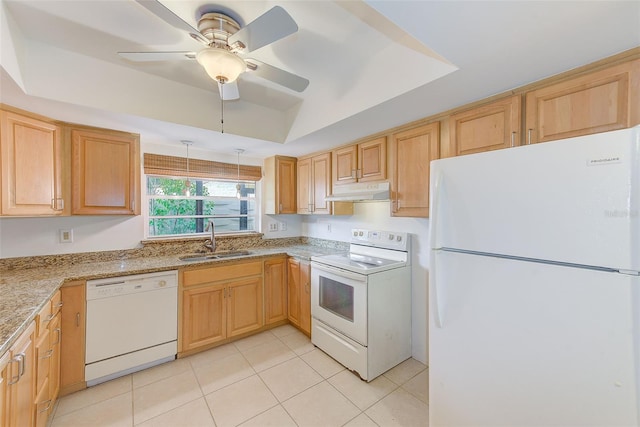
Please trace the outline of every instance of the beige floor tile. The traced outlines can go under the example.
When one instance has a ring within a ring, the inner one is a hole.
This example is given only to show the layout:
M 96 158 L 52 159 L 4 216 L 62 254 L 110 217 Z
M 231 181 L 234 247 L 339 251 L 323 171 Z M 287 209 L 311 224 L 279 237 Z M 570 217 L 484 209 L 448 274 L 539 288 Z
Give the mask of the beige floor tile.
M 301 355 L 300 357 L 324 378 L 328 378 L 346 369 L 345 367 L 336 361 L 321 350 L 316 348 L 312 351 Z
M 217 363 L 221 359 L 235 354 L 239 354 L 239 350 L 237 348 L 233 343 L 229 343 L 224 345 L 213 348 L 187 357 L 183 359 L 190 362 L 194 367 L 200 365 L 204 364 Z
M 324 379 L 304 362 L 299 358 L 294 358 L 264 371 L 259 374 L 262 379 L 280 402 L 282 402 L 299 393 L 322 381 Z
M 383 376 L 379 376 L 369 383 L 365 381 L 361 380 L 359 376 L 349 371 L 345 370 L 328 379 L 329 382 L 359 408 L 365 410 L 396 389 L 398 385 Z
M 133 390 L 134 423 L 138 424 L 157 416 L 179 407 L 187 403 L 197 399 L 203 395 L 197 380 L 193 372 L 190 370 Z
M 377 425 L 373 420 L 363 413 L 358 416 L 343 426 L 346 427 L 378 427 L 378 423 Z
M 210 394 L 206 396 L 206 400 L 212 412 L 217 427 L 235 426 L 273 407 L 278 404 L 277 400 L 258 376 L 254 375 Z
M 416 375 L 422 371 L 426 369 L 426 365 L 412 358 L 410 358 L 396 366 L 383 374 L 383 375 L 400 386 Z
M 428 406 L 404 390 L 400 388 L 395 391 L 365 411 L 366 415 L 370 417 L 375 422 L 381 426 L 410 426 L 414 427 L 424 426 L 428 426 Z
M 285 409 L 299 426 L 320 426 L 324 427 L 341 426 L 353 419 L 360 413 L 360 410 L 341 394 L 334 389 L 328 382 L 324 381 L 293 397 L 282 404 Z
M 402 387 L 404 389 L 428 405 L 429 380 L 428 373 L 428 369 L 423 371 L 405 383 Z
M 270 341 L 248 349 L 241 352 L 257 373 L 260 372 L 288 360 L 293 358 L 297 355 L 279 340 L 277 339 L 274 341 Z
M 265 331 L 254 335 L 253 335 L 233 343 L 237 348 L 239 350 L 242 352 L 256 346 L 267 343 L 268 343 L 278 339 L 271 331 Z
M 132 402 L 131 392 L 127 392 L 82 408 L 64 415 L 56 414 L 51 424 L 51 427 L 66 427 L 101 426 L 108 427 L 125 426 L 129 427 L 133 425 Z
M 183 359 L 179 359 L 169 362 L 132 374 L 133 388 L 138 388 L 152 383 L 181 373 L 192 369 L 190 363 Z
M 55 416 L 63 415 L 113 397 L 132 391 L 132 384 L 131 375 L 127 375 L 89 388 L 60 398 L 56 409 Z
M 297 425 L 281 405 L 278 405 L 249 420 L 241 425 L 243 427 L 296 427 Z
M 280 338 L 287 335 L 291 334 L 295 332 L 300 332 L 295 327 L 289 324 L 286 324 L 281 326 L 274 328 L 270 330 L 276 337 Z
M 136 426 L 137 427 L 216 427 L 214 421 L 204 397 L 202 397 L 170 411 L 153 418 Z
M 193 365 L 193 368 L 197 379 L 205 395 L 241 380 L 255 374 L 254 370 L 241 353 L 237 353 L 230 356 L 225 357 L 213 363 Z
M 315 346 L 311 342 L 309 338 L 301 332 L 296 331 L 288 335 L 280 337 L 280 340 L 285 343 L 288 347 L 298 355 L 304 354 L 314 350 Z

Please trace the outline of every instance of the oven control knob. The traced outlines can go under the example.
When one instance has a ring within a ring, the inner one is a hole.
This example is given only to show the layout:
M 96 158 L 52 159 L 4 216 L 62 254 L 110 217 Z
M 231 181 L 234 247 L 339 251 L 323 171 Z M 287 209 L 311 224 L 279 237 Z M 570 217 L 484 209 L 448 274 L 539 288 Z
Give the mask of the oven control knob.
M 388 238 L 389 240 L 393 240 L 394 239 L 394 235 L 393 234 L 389 234 Z
M 396 239 L 398 242 L 402 241 L 402 236 L 398 235 L 396 238 Z
M 166 280 L 161 280 L 160 282 L 159 280 L 158 287 L 165 287 L 167 284 Z
M 358 233 L 357 231 L 353 231 L 353 236 L 356 237 L 357 237 Z
M 359 236 L 363 236 L 363 231 L 359 231 L 358 234 Z

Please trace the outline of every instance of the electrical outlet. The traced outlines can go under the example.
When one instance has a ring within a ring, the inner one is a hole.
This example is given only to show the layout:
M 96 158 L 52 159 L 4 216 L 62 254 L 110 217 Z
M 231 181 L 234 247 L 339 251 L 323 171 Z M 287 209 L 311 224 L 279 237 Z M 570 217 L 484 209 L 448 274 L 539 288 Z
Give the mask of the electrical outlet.
M 69 243 L 73 242 L 73 229 L 69 229 L 65 230 L 60 228 L 59 233 L 59 239 L 60 243 Z
M 286 222 L 281 222 L 280 221 L 279 226 L 280 231 L 285 231 L 287 230 L 287 226 Z
M 274 232 L 274 231 L 278 231 L 278 223 L 269 223 L 269 231 Z

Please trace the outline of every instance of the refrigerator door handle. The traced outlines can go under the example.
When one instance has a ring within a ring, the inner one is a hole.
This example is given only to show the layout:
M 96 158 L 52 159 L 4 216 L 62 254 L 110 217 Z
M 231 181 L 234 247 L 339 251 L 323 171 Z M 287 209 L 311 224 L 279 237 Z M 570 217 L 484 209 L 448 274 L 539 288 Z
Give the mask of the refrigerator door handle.
M 439 215 L 443 182 L 443 175 L 441 171 L 438 171 L 435 179 L 435 183 L 433 188 L 431 217 L 430 240 L 430 259 L 429 286 L 433 288 L 432 296 L 434 300 L 433 308 L 436 327 L 443 328 L 443 320 L 442 315 L 443 309 L 441 306 L 441 294 L 443 290 L 438 277 L 437 278 L 436 256 L 438 240 L 437 235 L 439 224 Z

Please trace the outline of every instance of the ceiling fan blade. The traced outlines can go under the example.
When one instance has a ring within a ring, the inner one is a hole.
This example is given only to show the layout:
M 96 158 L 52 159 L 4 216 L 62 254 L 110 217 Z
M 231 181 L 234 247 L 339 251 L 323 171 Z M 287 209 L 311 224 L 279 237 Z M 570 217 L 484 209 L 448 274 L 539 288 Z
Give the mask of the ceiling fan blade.
M 278 68 L 253 59 L 247 59 L 246 61 L 248 70 L 251 71 L 260 77 L 278 84 L 298 92 L 303 92 L 309 84 L 309 80 L 307 79 Z
M 235 47 L 234 44 L 238 42 L 242 43 L 244 52 L 250 52 L 272 43 L 282 38 L 298 31 L 298 26 L 290 15 L 281 6 L 276 6 L 271 9 L 229 37 L 228 42 L 230 46 Z
M 141 5 L 154 14 L 169 24 L 179 29 L 186 31 L 195 39 L 206 45 L 209 45 L 210 41 L 197 30 L 157 0 L 135 0 Z
M 231 100 L 235 100 L 240 98 L 239 93 L 238 85 L 237 84 L 237 80 L 233 81 L 234 82 L 226 83 L 222 84 L 218 82 L 218 86 L 221 98 L 226 101 Z
M 196 52 L 184 51 L 167 51 L 165 52 L 118 52 L 119 56 L 128 60 L 136 62 L 168 61 L 185 60 L 191 60 L 195 59 Z

